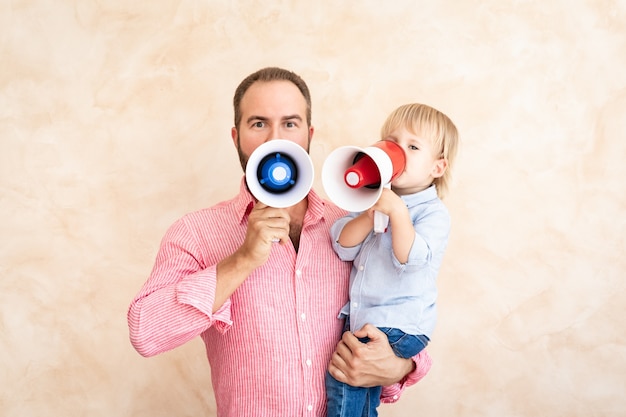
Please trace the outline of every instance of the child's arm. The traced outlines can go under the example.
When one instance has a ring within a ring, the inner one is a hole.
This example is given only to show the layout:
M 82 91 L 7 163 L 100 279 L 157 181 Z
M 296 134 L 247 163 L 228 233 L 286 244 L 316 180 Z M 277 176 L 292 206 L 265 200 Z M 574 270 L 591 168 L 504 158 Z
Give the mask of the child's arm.
M 373 229 L 373 216 L 367 212 L 363 212 L 358 216 L 346 223 L 341 232 L 337 241 L 342 247 L 353 247 L 361 243 Z
M 400 263 L 404 264 L 408 262 L 409 254 L 415 238 L 415 230 L 409 214 L 408 209 L 402 199 L 391 190 L 384 188 L 381 196 L 378 201 L 370 210 L 376 210 L 388 215 L 392 231 L 392 246 L 394 254 Z

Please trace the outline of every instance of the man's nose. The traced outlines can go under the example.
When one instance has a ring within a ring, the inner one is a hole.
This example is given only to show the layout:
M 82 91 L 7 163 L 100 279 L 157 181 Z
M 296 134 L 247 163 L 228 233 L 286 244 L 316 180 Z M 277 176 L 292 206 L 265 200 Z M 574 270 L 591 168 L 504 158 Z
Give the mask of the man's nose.
M 267 138 L 268 140 L 275 139 L 281 139 L 281 133 L 280 126 L 275 126 L 270 129 L 269 137 Z

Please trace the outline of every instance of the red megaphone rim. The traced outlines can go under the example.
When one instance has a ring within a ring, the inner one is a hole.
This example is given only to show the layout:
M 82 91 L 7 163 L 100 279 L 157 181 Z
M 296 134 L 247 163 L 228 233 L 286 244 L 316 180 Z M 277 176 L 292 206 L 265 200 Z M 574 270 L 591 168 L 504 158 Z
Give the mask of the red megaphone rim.
M 406 156 L 404 151 L 401 146 L 394 142 L 390 140 L 382 140 L 371 146 L 381 149 L 388 155 L 392 162 L 393 170 L 390 181 L 391 181 L 398 177 L 404 170 L 406 163 Z

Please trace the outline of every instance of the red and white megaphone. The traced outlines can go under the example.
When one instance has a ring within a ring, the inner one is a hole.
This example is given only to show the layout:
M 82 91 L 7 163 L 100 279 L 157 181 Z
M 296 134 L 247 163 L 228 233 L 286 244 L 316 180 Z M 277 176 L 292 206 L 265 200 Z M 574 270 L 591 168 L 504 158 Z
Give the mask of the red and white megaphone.
M 335 149 L 326 159 L 322 168 L 322 184 L 330 200 L 345 210 L 353 212 L 360 212 L 371 208 L 379 199 L 384 187 L 390 187 L 390 183 L 404 171 L 406 159 L 403 149 L 393 141 L 382 140 L 369 147 L 361 148 L 354 146 L 346 146 Z M 376 233 L 384 232 L 389 220 L 387 215 L 375 211 L 374 224 L 374 229 Z
M 314 169 L 312 161 L 305 149 L 294 142 L 282 139 L 274 139 L 260 145 L 250 156 L 247 163 L 245 175 L 248 188 L 255 198 L 269 206 L 277 208 L 283 208 L 291 206 L 303 200 L 308 194 L 312 186 L 314 178 Z

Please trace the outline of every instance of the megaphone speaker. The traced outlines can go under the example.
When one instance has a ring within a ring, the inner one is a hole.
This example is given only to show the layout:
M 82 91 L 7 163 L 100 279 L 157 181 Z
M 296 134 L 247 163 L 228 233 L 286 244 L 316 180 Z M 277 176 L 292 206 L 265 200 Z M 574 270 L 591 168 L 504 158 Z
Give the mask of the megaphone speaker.
M 366 210 L 374 205 L 382 193 L 382 189 L 403 172 L 406 162 L 405 154 L 401 147 L 394 142 L 387 140 L 382 140 L 369 147 L 363 148 L 352 146 L 346 146 L 338 148 L 327 157 L 322 168 L 322 184 L 330 200 L 340 207 L 347 211 L 358 212 Z
M 308 194 L 312 186 L 314 178 L 314 171 L 313 164 L 306 150 L 294 142 L 282 139 L 274 139 L 260 145 L 250 156 L 247 163 L 245 175 L 248 188 L 255 198 L 266 205 L 277 208 L 283 208 L 291 206 L 303 200 Z
M 369 147 L 363 148 L 352 146 L 341 147 L 332 152 L 325 161 L 322 168 L 322 184 L 330 200 L 345 210 L 353 212 L 360 212 L 369 209 L 377 202 L 381 195 L 384 187 L 390 187 L 391 181 L 401 174 L 404 170 L 406 162 L 406 157 L 402 148 L 394 142 L 387 140 L 382 140 Z M 387 228 L 388 217 L 382 213 L 375 212 L 374 228 L 376 232 L 382 232 Z

